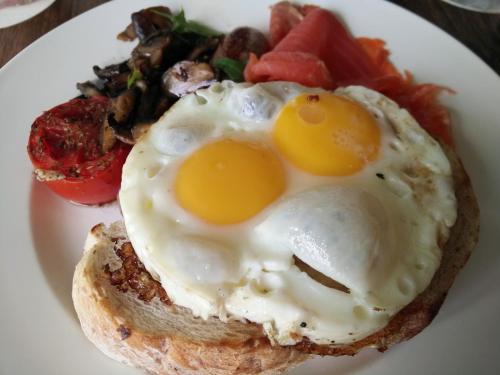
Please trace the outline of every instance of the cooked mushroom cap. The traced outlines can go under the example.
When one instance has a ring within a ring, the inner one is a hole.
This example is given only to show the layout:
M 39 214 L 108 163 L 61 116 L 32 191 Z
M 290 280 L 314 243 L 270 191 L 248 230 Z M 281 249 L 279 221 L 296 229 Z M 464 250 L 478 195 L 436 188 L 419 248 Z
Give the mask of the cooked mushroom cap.
M 107 118 L 106 117 L 101 127 L 100 136 L 100 141 L 101 149 L 103 153 L 107 153 L 115 144 L 117 139 L 116 138 L 114 130 L 110 127 L 109 123 Z
M 126 41 L 131 41 L 138 37 L 141 41 L 147 38 L 159 30 L 171 29 L 171 23 L 167 15 L 171 14 L 169 8 L 162 6 L 153 7 L 144 9 L 131 15 L 132 22 L 127 26 L 125 30 L 118 34 L 117 38 Z
M 164 91 L 179 97 L 195 91 L 200 88 L 208 86 L 215 81 L 215 73 L 208 63 L 199 63 L 191 61 L 181 61 L 173 66 L 165 72 L 162 78 Z
M 121 40 L 122 41 L 130 41 L 134 40 L 137 36 L 134 29 L 133 24 L 129 24 L 124 30 L 117 35 L 117 39 Z
M 125 123 L 128 119 L 130 115 L 133 111 L 135 107 L 137 96 L 135 90 L 129 89 L 124 92 L 117 97 L 112 99 L 110 108 L 110 112 L 114 121 L 118 123 Z M 113 126 L 113 121 L 111 121 L 109 125 Z
M 109 149 L 117 139 L 127 143 L 132 143 L 176 101 L 181 97 L 222 79 L 226 76 L 224 70 L 213 67 L 215 62 L 222 56 L 245 62 L 251 52 L 259 56 L 269 50 L 269 44 L 265 36 L 258 30 L 248 27 L 238 27 L 227 36 L 221 35 L 208 37 L 194 30 L 173 30 L 172 14 L 169 8 L 162 6 L 143 9 L 131 15 L 131 22 L 122 33 L 118 34 L 118 39 L 131 41 L 138 38 L 139 42 L 127 61 L 102 68 L 95 66 L 94 71 L 99 79 L 95 82 L 85 82 L 77 85 L 80 90 L 86 97 L 102 94 L 111 98 L 107 114 L 106 122 L 102 129 L 101 144 L 104 150 Z
M 130 70 L 128 66 L 128 61 L 121 62 L 123 63 L 109 65 L 103 68 L 96 65 L 92 68 L 97 77 L 102 80 L 103 91 L 113 97 L 119 94 L 127 88 L 127 80 L 130 73 Z
M 171 42 L 171 37 L 165 33 L 157 33 L 140 42 L 134 49 L 132 53 L 132 56 L 129 61 L 129 66 L 131 70 L 136 69 L 146 75 L 150 74 L 151 70 L 159 68 L 163 64 L 165 53 Z
M 231 32 L 225 37 L 223 42 L 214 55 L 213 60 L 214 61 L 222 57 L 226 57 L 244 62 L 248 59 L 249 53 L 253 53 L 259 56 L 270 50 L 270 45 L 263 33 L 256 29 L 249 27 L 238 27 Z
M 213 38 L 208 38 L 200 43 L 201 44 L 196 45 L 193 49 L 185 59 L 185 60 L 189 60 L 201 62 L 209 62 L 212 57 L 214 53 L 222 42 L 222 38 L 218 37 L 211 37 Z
M 107 116 L 107 124 L 113 129 L 115 137 L 123 142 L 132 144 L 134 143 L 131 136 L 131 127 L 133 127 L 133 117 L 136 105 L 138 93 L 136 89 L 129 89 L 119 95 L 111 100 Z
M 171 25 L 170 19 L 165 16 L 171 14 L 169 8 L 162 6 L 158 6 L 144 9 L 138 12 L 133 13 L 131 17 L 132 19 L 132 23 L 135 33 L 141 41 L 149 37 L 156 32 L 160 30 L 170 29 Z
M 92 82 L 88 81 L 85 82 L 77 83 L 77 88 L 81 93 L 83 95 L 87 98 L 93 97 L 95 96 L 99 96 L 103 95 L 102 91 L 101 90 L 97 85 Z
M 112 79 L 117 76 L 123 73 L 129 72 L 129 69 L 127 65 L 127 61 L 123 61 L 123 62 L 116 64 L 112 64 L 107 66 L 103 68 L 101 68 L 97 65 L 93 66 L 93 70 L 97 77 L 101 79 L 106 80 Z

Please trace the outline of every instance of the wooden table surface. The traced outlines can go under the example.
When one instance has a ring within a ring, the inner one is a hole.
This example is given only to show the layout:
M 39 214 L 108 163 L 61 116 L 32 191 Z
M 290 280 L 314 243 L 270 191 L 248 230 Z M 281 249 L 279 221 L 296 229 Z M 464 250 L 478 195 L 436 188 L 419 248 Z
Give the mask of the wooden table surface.
M 432 22 L 462 42 L 471 49 L 496 71 L 500 75 L 500 15 L 490 15 L 471 12 L 451 6 L 439 0 L 388 0 L 408 9 Z M 28 21 L 9 28 L 0 29 L 0 67 L 33 41 L 65 21 L 108 0 L 57 0 L 52 6 L 37 16 Z

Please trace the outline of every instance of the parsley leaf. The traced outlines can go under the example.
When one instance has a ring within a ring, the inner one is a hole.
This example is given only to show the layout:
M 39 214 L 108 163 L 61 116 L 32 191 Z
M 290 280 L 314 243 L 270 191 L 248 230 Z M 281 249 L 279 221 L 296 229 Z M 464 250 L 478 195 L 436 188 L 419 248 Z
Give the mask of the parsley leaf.
M 152 10 L 156 14 L 168 18 L 172 23 L 172 31 L 180 34 L 187 33 L 193 33 L 205 37 L 213 37 L 220 36 L 221 33 L 210 28 L 198 22 L 190 20 L 186 20 L 184 10 L 182 10 L 178 13 L 174 15 Z
M 246 63 L 233 59 L 224 57 L 216 60 L 214 64 L 215 67 L 221 70 L 232 80 L 236 82 L 240 82 L 244 81 L 243 73 Z
M 142 75 L 141 71 L 135 68 L 134 69 L 129 75 L 127 79 L 127 89 L 130 89 L 138 80 L 142 79 Z

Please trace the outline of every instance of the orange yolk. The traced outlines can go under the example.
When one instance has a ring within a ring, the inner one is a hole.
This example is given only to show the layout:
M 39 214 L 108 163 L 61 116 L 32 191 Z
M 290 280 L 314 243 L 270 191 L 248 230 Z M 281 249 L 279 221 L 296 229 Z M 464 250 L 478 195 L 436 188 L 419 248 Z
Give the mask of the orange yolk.
M 188 157 L 181 165 L 174 183 L 177 200 L 183 208 L 210 223 L 217 224 L 235 224 L 246 220 L 258 213 L 282 194 L 285 189 L 285 174 L 281 163 L 274 153 L 266 147 L 255 143 L 230 139 L 224 139 L 203 146 Z
M 375 160 L 378 154 L 381 136 L 378 125 L 373 115 L 358 103 L 343 97 L 328 93 L 322 93 L 317 95 L 301 95 L 286 104 L 279 115 L 273 130 L 273 139 L 278 148 L 285 158 L 298 168 L 315 175 L 332 176 L 344 176 L 352 174 L 362 169 L 367 162 Z

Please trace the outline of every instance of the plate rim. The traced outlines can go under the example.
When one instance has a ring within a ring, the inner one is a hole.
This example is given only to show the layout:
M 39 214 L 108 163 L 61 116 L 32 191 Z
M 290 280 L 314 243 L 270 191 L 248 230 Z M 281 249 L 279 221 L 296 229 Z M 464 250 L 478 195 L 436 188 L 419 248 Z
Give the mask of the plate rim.
M 87 15 L 97 9 L 105 6 L 109 6 L 115 2 L 108 2 L 93 8 L 63 23 L 46 34 L 36 40 L 17 54 L 4 65 L 0 70 L 0 85 L 4 76 L 10 71 L 12 65 L 14 65 L 18 60 L 22 56 L 34 45 L 44 39 L 47 38 L 54 33 L 60 32 L 61 27 L 71 22 L 77 22 L 80 16 Z M 500 83 L 500 77 L 496 71 L 492 69 L 489 65 L 464 44 L 442 29 L 424 18 L 416 14 L 397 4 L 386 2 L 382 0 L 379 0 L 380 3 L 385 3 L 385 5 L 391 5 L 409 14 L 410 16 L 418 18 L 432 28 L 433 32 L 438 31 L 446 35 L 449 40 L 458 43 L 458 46 L 462 49 L 473 55 L 476 61 L 480 61 L 487 69 L 491 73 L 497 78 L 498 83 Z

